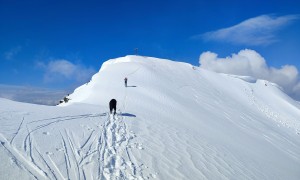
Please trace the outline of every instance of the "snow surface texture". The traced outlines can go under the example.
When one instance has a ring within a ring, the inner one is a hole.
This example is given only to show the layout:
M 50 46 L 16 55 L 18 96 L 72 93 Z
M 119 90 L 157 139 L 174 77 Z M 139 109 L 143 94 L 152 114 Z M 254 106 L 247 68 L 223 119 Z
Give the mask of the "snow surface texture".
M 248 77 L 214 73 L 188 64 L 155 58 L 136 56 L 127 56 L 105 62 L 98 73 L 93 76 L 90 82 L 78 88 L 69 96 L 70 101 L 57 107 L 26 104 L 0 99 L 0 179 L 164 179 L 300 179 L 300 105 L 284 93 L 276 84 Z M 108 114 L 108 103 L 112 98 L 116 99 L 118 112 L 115 117 Z M 124 77 L 128 77 L 128 88 L 124 86 Z

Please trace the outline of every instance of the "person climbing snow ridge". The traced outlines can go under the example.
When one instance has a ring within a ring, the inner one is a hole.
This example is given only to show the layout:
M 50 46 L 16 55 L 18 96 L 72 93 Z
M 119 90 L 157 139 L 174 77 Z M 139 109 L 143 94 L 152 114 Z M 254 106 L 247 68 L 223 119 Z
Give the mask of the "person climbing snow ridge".
M 126 76 L 124 80 L 125 84 L 125 87 L 127 87 L 127 78 Z

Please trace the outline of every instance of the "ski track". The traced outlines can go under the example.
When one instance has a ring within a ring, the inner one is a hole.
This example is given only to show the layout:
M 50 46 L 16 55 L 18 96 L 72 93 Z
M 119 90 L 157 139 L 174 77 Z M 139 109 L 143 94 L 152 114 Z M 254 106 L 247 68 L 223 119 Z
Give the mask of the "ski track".
M 19 133 L 24 121 L 24 117 L 23 117 L 22 121 L 19 126 L 17 131 L 13 137 L 10 142 L 10 144 L 12 144 L 15 138 L 18 134 Z
M 25 121 L 24 117 L 16 132 L 10 141 L 6 140 L 3 135 L 0 136 L 1 140 L 1 145 L 4 146 L 8 154 L 14 159 L 16 164 L 22 169 L 30 174 L 35 179 L 102 179 L 146 179 L 143 174 L 142 163 L 139 165 L 132 152 L 132 148 L 138 148 L 131 145 L 131 141 L 137 136 L 133 132 L 128 129 L 121 112 L 116 115 L 109 115 L 109 113 L 95 114 L 88 114 L 73 116 L 64 116 L 37 120 L 29 122 Z M 83 136 L 79 137 L 72 128 L 65 128 L 69 126 L 62 126 L 64 129 L 59 128 L 59 123 L 71 123 L 84 121 L 88 118 L 98 122 L 93 124 L 93 128 L 86 126 L 82 126 Z M 47 149 L 40 149 L 39 143 L 51 140 L 47 139 L 49 134 L 47 130 L 54 126 L 59 130 L 51 132 L 51 135 L 56 133 L 58 138 L 61 138 L 60 144 L 56 146 L 51 146 Z M 19 143 L 23 143 L 23 146 L 19 147 Z M 102 123 L 98 124 L 100 119 Z
M 10 157 L 12 157 L 16 163 L 18 167 L 19 167 L 29 173 L 35 179 L 46 179 L 47 175 L 47 174 L 39 169 L 32 161 L 28 160 L 27 161 L 27 157 L 25 157 L 21 154 L 12 146 L 10 144 L 5 138 L 4 136 L 0 134 L 1 145 L 3 146 L 8 153 Z

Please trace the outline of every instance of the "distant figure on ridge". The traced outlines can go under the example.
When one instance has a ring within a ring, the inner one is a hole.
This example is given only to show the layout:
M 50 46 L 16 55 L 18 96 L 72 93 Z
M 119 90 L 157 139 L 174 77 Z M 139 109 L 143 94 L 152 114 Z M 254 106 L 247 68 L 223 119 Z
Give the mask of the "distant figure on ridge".
M 127 87 L 127 80 L 128 80 L 126 76 L 124 80 L 125 84 L 125 87 Z
M 110 103 L 109 101 L 110 114 L 112 114 L 113 109 L 114 111 L 114 116 L 116 113 L 116 109 L 117 101 L 115 99 L 111 99 Z

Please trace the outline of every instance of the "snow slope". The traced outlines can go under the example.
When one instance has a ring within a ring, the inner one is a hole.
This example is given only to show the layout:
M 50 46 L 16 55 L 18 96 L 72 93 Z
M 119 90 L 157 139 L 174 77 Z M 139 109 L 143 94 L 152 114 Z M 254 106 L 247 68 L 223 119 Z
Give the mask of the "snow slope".
M 215 73 L 184 63 L 154 58 L 137 56 L 127 56 L 105 62 L 98 73 L 93 76 L 90 82 L 77 88 L 69 97 L 70 101 L 57 107 L 26 104 L 0 99 L 0 138 L 1 144 L 0 179 L 51 179 L 296 179 L 300 179 L 300 105 L 281 91 L 277 85 L 263 80 L 257 80 L 250 77 L 245 77 Z M 117 100 L 118 115 L 114 118 L 108 115 L 108 103 L 113 97 Z M 123 78 L 128 77 L 128 87 L 124 88 Z

